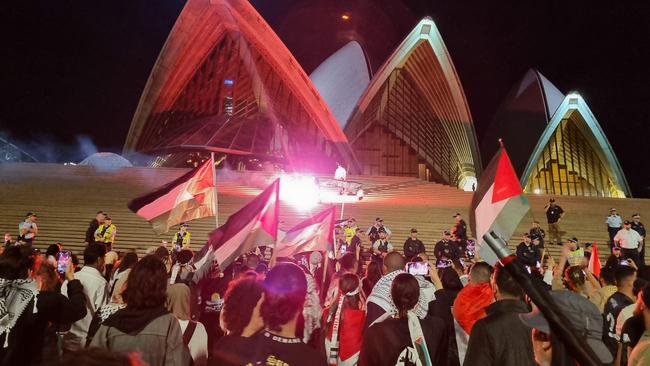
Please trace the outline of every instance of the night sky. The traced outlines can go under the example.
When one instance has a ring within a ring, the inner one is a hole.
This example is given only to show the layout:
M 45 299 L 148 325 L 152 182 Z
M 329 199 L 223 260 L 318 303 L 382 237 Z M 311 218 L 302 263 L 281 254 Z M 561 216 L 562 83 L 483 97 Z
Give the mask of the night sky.
M 350 40 L 358 40 L 366 50 L 374 72 L 422 16 L 429 15 L 434 19 L 448 48 L 466 93 L 480 141 L 496 110 L 511 87 L 531 67 L 535 67 L 563 92 L 577 91 L 585 98 L 609 139 L 622 165 L 635 196 L 650 197 L 650 129 L 647 124 L 650 107 L 650 11 L 642 2 L 529 1 L 322 0 L 253 0 L 254 4 L 309 74 L 324 59 Z M 80 160 L 92 147 L 90 141 L 100 150 L 120 151 L 140 96 L 155 60 L 184 3 L 180 0 L 34 1 L 5 1 L 0 7 L 0 132 L 41 159 L 52 161 Z M 350 14 L 350 21 L 341 20 L 342 13 Z

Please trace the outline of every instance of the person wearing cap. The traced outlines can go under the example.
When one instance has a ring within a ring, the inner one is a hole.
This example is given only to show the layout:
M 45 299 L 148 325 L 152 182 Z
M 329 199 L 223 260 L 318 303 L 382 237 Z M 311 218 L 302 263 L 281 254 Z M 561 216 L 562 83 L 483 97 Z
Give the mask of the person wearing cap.
M 596 306 L 584 297 L 570 291 L 556 290 L 550 292 L 551 297 L 560 311 L 569 321 L 569 325 L 576 333 L 581 335 L 586 343 L 602 363 L 608 364 L 613 361 L 612 355 L 602 341 L 603 331 L 603 318 Z M 520 320 L 527 326 L 532 329 L 532 342 L 536 362 L 541 366 L 577 364 L 571 355 L 571 351 L 565 347 L 551 331 L 551 327 L 541 311 L 536 308 L 532 312 L 519 315 Z
M 628 365 L 646 365 L 650 364 L 650 285 L 646 285 L 641 292 L 640 297 L 640 314 L 643 319 L 643 322 L 645 326 L 645 331 L 634 347 L 631 353 L 628 361 Z M 633 319 L 632 317 L 628 322 Z
M 357 227 L 355 218 L 352 218 L 348 219 L 344 227 L 345 239 L 347 243 L 347 244 L 351 244 L 352 239 L 355 235 L 358 227 Z
M 555 203 L 555 199 L 551 198 L 549 201 L 549 204 L 544 207 L 549 227 L 548 232 L 549 230 L 550 239 L 553 244 L 561 245 L 562 243 L 561 232 L 559 222 L 564 215 L 564 211 L 560 206 Z
M 361 228 L 355 227 L 355 235 L 352 237 L 348 246 L 348 251 L 355 253 L 356 259 L 359 260 L 360 258 L 360 254 L 362 246 L 362 242 L 361 238 L 363 234 L 363 230 Z
M 379 239 L 374 242 L 372 246 L 372 260 L 376 261 L 381 262 L 384 256 L 388 253 L 394 250 L 392 243 L 387 239 L 387 235 L 386 231 L 381 227 L 378 231 Z
M 539 221 L 535 220 L 532 222 L 532 226 L 529 232 L 531 239 L 534 235 L 539 237 L 539 243 L 538 248 L 540 249 L 544 249 L 544 244 L 545 232 L 541 227 Z
M 529 309 L 524 301 L 524 292 L 515 279 L 501 265 L 497 265 L 491 280 L 491 287 L 494 294 L 495 302 L 486 307 L 487 316 L 479 320 L 473 325 L 464 361 L 465 365 L 494 365 L 505 366 L 534 365 L 534 356 L 530 334 L 530 330 L 520 321 L 518 315 L 528 313 Z
M 646 230 L 643 223 L 640 220 L 640 214 L 634 213 L 632 216 L 632 221 L 631 226 L 632 230 L 637 231 L 642 238 L 641 250 L 639 254 L 640 254 L 640 262 L 645 265 L 645 246 Z
M 95 233 L 97 229 L 104 221 L 106 214 L 104 211 L 98 211 L 95 218 L 90 222 L 85 235 L 85 244 L 87 245 L 96 243 L 95 240 Z
M 456 213 L 453 217 L 455 219 L 455 223 L 453 231 L 460 245 L 464 247 L 466 244 L 468 238 L 467 233 L 467 225 L 462 218 L 460 213 Z
M 411 233 L 409 238 L 407 238 L 404 244 L 404 255 L 407 260 L 410 261 L 419 254 L 425 252 L 425 247 L 422 241 L 417 238 L 418 232 L 417 228 L 412 228 L 410 232 Z
M 94 234 L 94 239 L 96 243 L 103 243 L 106 245 L 107 251 L 111 252 L 114 244 L 117 231 L 116 226 L 112 223 L 112 219 L 110 216 L 106 215 L 103 222 L 99 225 Z
M 617 214 L 617 210 L 611 207 L 609 216 L 607 216 L 606 221 L 607 229 L 609 237 L 609 241 L 610 249 L 614 244 L 614 238 L 617 233 L 622 227 L 622 222 L 621 216 Z
M 25 244 L 32 244 L 33 240 L 34 240 L 38 233 L 38 228 L 36 224 L 37 216 L 35 213 L 30 212 L 25 215 L 25 220 L 21 222 L 18 226 L 19 230 L 19 234 L 17 238 L 17 242 Z
M 443 233 L 443 238 L 437 242 L 434 248 L 434 254 L 438 262 L 445 260 L 458 260 L 460 257 L 460 250 L 457 242 L 451 240 L 451 235 L 450 231 L 446 230 Z
M 188 230 L 189 225 L 185 222 L 180 224 L 179 229 L 173 236 L 172 242 L 174 246 L 174 250 L 178 251 L 182 249 L 187 249 L 190 245 L 191 234 Z
M 388 229 L 383 223 L 383 219 L 379 217 L 377 217 L 373 226 L 369 227 L 367 231 L 366 230 L 366 234 L 369 240 L 371 247 L 375 241 L 379 239 L 379 228 L 383 228 L 388 238 L 391 234 L 391 230 Z
M 640 251 L 643 240 L 640 234 L 636 231 L 631 229 L 631 223 L 629 220 L 625 220 L 623 224 L 623 229 L 619 230 L 614 239 L 615 244 L 621 247 L 621 253 L 622 257 L 633 260 L 638 268 L 640 264 L 639 250 Z
M 620 265 L 615 271 L 615 275 L 617 290 L 613 295 L 608 298 L 605 304 L 603 314 L 606 324 L 605 334 L 603 340 L 609 349 L 612 355 L 616 355 L 618 348 L 619 339 L 616 333 L 617 319 L 622 309 L 635 302 L 633 286 L 636 279 L 636 273 L 635 269 L 629 266 Z
M 541 254 L 538 247 L 533 244 L 530 236 L 527 232 L 523 236 L 523 241 L 517 246 L 516 251 L 516 256 L 522 264 L 530 268 L 536 267 L 540 264 L 541 260 Z

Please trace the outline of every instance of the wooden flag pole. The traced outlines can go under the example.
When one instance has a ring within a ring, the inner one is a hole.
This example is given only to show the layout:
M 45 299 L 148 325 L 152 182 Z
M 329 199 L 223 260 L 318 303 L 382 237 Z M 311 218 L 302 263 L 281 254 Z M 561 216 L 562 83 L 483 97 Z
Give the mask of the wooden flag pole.
M 212 175 L 214 187 L 214 200 L 213 200 L 215 219 L 215 228 L 219 228 L 219 221 L 218 200 L 217 182 L 216 175 L 216 166 L 215 161 L 214 152 L 211 152 L 211 157 Z

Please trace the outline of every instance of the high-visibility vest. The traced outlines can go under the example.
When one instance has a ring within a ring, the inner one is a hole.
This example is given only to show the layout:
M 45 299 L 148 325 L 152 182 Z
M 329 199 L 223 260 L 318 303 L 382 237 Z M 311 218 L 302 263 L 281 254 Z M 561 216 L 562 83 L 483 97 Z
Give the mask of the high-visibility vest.
M 99 242 L 108 243 L 112 243 L 113 241 L 113 236 L 115 232 L 116 234 L 116 227 L 113 223 L 108 226 L 101 224 L 95 232 L 94 237 L 95 235 L 95 241 Z
M 187 245 L 189 243 L 191 234 L 187 230 L 181 238 L 178 237 L 181 236 L 181 232 L 179 231 L 180 232 L 176 232 L 173 238 L 172 243 L 175 247 L 179 241 L 180 238 L 181 240 L 181 241 L 180 245 L 183 246 Z
M 357 228 L 356 226 L 354 227 L 345 227 L 344 230 L 345 235 L 345 239 L 348 244 L 350 244 L 352 239 L 356 233 Z

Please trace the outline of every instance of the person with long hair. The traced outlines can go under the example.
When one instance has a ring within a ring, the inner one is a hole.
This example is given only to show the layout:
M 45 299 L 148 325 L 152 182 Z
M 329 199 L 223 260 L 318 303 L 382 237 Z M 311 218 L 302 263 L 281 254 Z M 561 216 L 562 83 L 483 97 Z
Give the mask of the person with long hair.
M 98 347 L 120 352 L 139 352 L 145 362 L 151 366 L 170 365 L 187 365 L 190 361 L 190 355 L 187 348 L 183 343 L 181 328 L 178 321 L 165 307 L 168 278 L 165 265 L 156 255 L 148 255 L 138 262 L 130 272 L 123 295 L 126 306 L 108 317 L 102 324 L 91 342 L 91 346 Z
M 364 340 L 360 355 L 359 365 L 386 366 L 392 366 L 400 363 L 420 366 L 427 365 L 442 365 L 447 363 L 448 331 L 443 320 L 436 317 L 428 317 L 420 320 L 414 310 L 418 303 L 420 295 L 420 286 L 418 281 L 413 275 L 406 273 L 400 273 L 393 279 L 391 287 L 391 296 L 397 312 L 393 317 L 374 324 L 368 328 L 364 336 Z
M 132 251 L 125 254 L 124 258 L 120 261 L 119 265 L 112 275 L 110 282 L 109 281 L 111 302 L 122 302 L 121 294 L 123 290 L 123 286 L 126 281 L 131 270 L 135 265 L 138 261 L 138 257 L 137 253 Z
M 371 293 L 375 285 L 379 280 L 382 276 L 382 267 L 380 263 L 376 262 L 370 261 L 367 266 L 365 275 L 362 281 L 362 289 L 365 297 L 367 298 Z
M 365 301 L 358 276 L 351 273 L 345 273 L 338 279 L 338 292 L 331 306 L 324 309 L 322 319 L 325 335 L 324 343 L 329 365 L 353 365 L 357 362 L 363 339 L 363 328 L 365 320 L 365 314 L 364 305 Z

